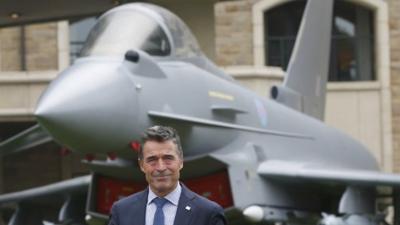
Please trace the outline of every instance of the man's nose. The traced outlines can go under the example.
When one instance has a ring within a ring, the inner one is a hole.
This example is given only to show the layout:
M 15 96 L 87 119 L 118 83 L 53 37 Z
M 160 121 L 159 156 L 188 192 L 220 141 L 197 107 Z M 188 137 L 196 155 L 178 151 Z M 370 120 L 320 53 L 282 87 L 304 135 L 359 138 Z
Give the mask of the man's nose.
M 158 171 L 162 171 L 166 170 L 166 165 L 163 159 L 159 159 L 157 163 L 156 168 Z

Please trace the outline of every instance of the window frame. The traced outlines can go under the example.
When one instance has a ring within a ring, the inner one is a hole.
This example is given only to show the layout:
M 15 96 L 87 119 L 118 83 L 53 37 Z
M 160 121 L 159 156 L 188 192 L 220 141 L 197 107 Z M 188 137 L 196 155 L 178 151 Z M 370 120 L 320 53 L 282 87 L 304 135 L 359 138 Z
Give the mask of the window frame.
M 354 82 L 377 82 L 386 87 L 390 87 L 390 78 L 389 71 L 390 73 L 389 40 L 388 13 L 388 8 L 387 3 L 383 1 L 365 0 L 346 0 L 354 4 L 360 5 L 369 9 L 374 13 L 373 19 L 374 29 L 374 47 L 373 51 L 375 55 L 374 60 L 374 73 L 375 81 L 351 81 Z M 255 67 L 260 67 L 275 68 L 277 67 L 265 66 L 265 49 L 266 47 L 264 29 L 264 12 L 278 6 L 294 0 L 262 0 L 253 5 L 252 9 L 253 41 L 253 61 Z
M 374 37 L 375 30 L 373 22 L 374 20 L 374 14 L 371 9 L 361 5 L 346 1 L 335 2 L 332 26 L 329 69 L 329 81 L 345 82 L 349 81 L 353 82 L 360 81 L 371 81 L 375 80 L 375 56 L 374 52 L 375 46 Z M 283 3 L 264 11 L 264 28 L 265 46 L 264 50 L 265 60 L 265 65 L 282 67 L 285 70 L 289 61 L 292 49 L 293 49 L 297 33 L 300 26 L 300 20 L 304 11 L 306 0 L 300 2 L 296 1 L 290 1 Z M 281 25 L 276 25 L 276 20 L 281 21 L 288 21 Z M 350 26 L 354 29 L 349 31 Z

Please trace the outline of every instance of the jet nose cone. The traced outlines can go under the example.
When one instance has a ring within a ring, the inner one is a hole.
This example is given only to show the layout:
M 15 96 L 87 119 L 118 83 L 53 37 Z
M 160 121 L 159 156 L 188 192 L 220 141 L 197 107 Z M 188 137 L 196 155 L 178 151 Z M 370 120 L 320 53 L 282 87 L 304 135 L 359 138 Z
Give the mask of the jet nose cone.
M 36 109 L 35 114 L 40 124 L 58 141 L 73 149 L 83 153 L 104 153 L 123 148 L 128 145 L 130 139 L 134 133 L 136 112 L 137 108 L 137 97 L 133 82 L 129 78 L 127 74 L 120 72 L 117 65 L 109 65 L 104 64 L 79 64 L 74 66 L 63 73 L 55 80 L 51 84 L 41 98 Z

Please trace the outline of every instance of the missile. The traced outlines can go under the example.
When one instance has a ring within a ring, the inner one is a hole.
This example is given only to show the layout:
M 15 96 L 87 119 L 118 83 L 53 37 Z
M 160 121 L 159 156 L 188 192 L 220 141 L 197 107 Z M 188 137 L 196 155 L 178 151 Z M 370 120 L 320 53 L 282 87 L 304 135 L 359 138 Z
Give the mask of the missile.
M 248 207 L 243 210 L 243 214 L 245 217 L 247 219 L 252 222 L 261 222 L 264 218 L 264 211 L 262 207 L 255 205 L 253 205 Z

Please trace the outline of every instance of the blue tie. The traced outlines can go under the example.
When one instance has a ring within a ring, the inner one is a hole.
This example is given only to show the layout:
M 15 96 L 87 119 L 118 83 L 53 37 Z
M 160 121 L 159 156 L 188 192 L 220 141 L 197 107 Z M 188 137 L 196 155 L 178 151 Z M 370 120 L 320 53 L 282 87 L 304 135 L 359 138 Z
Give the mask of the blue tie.
M 164 218 L 163 207 L 168 201 L 167 199 L 163 198 L 156 197 L 158 198 L 154 198 L 153 201 L 156 205 L 157 207 L 156 211 L 154 215 L 154 220 L 153 225 L 165 225 L 164 222 Z

